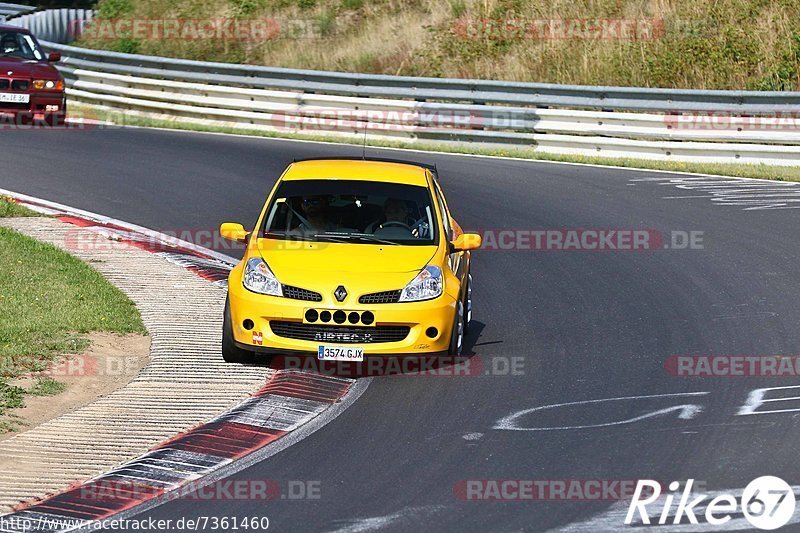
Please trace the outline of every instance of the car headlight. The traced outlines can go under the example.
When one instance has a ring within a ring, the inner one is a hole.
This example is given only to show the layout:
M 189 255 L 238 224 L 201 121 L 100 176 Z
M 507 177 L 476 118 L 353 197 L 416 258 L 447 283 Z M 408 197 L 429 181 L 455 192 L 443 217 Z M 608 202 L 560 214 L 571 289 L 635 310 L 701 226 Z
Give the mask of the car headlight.
M 63 81 L 59 80 L 33 80 L 33 86 L 35 89 L 58 90 L 63 90 Z
M 282 296 L 282 288 L 280 283 L 271 271 L 265 262 L 260 258 L 251 258 L 246 263 L 243 281 L 244 287 L 253 292 L 267 295 Z
M 428 265 L 402 290 L 399 302 L 419 301 L 431 299 L 435 298 L 441 295 L 443 291 L 443 279 L 441 269 L 436 266 Z

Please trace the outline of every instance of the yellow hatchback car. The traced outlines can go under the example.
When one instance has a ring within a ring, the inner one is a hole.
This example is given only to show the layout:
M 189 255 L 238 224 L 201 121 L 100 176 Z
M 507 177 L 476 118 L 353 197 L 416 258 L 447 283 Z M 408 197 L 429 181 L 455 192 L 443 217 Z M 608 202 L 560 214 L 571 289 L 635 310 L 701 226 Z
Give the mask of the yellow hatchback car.
M 254 230 L 248 233 L 241 224 L 226 223 L 221 226 L 221 236 L 248 244 L 243 260 L 230 272 L 221 351 L 226 362 L 251 363 L 256 353 L 316 355 L 319 360 L 364 361 L 364 357 L 416 354 L 460 354 L 472 313 L 470 263 L 470 251 L 481 246 L 481 235 L 463 233 L 449 211 L 437 179 L 436 167 L 409 162 L 369 159 L 314 159 L 293 162 L 285 171 L 270 193 Z

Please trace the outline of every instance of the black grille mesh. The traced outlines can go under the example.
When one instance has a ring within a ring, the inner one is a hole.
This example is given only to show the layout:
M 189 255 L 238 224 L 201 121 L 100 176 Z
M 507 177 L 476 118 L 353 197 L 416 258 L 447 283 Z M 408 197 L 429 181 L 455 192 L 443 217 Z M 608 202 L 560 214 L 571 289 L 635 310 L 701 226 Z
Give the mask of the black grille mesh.
M 282 337 L 300 340 L 346 344 L 360 344 L 394 342 L 402 341 L 409 335 L 410 326 L 345 327 L 339 326 L 329 326 L 282 321 L 270 321 L 269 325 L 274 334 Z
M 288 285 L 282 285 L 282 288 L 284 297 L 292 299 L 317 302 L 323 301 L 320 293 Z
M 397 290 L 393 291 L 386 291 L 368 294 L 365 294 L 359 297 L 359 303 L 364 304 L 373 304 L 394 303 L 398 302 L 401 295 L 402 290 Z

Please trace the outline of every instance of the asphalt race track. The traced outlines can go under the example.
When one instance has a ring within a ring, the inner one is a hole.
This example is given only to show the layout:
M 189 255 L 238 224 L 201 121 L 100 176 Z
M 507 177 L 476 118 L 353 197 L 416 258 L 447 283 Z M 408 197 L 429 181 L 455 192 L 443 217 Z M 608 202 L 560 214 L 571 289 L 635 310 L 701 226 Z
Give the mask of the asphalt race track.
M 283 531 L 366 531 L 370 530 L 469 531 L 543 531 L 601 519 L 613 501 L 465 501 L 460 490 L 466 480 L 701 480 L 709 490 L 741 489 L 759 475 L 777 475 L 794 485 L 800 477 L 795 441 L 800 431 L 800 401 L 772 403 L 785 413 L 739 415 L 753 389 L 799 385 L 797 377 L 676 377 L 665 371 L 665 362 L 673 355 L 797 355 L 800 351 L 800 211 L 792 209 L 793 185 L 773 193 L 769 183 L 745 182 L 744 201 L 718 201 L 722 185 L 690 190 L 664 183 L 675 175 L 615 169 L 368 149 L 368 154 L 436 163 L 450 208 L 466 230 L 651 229 L 668 237 L 672 231 L 702 232 L 702 249 L 660 249 L 648 251 L 477 251 L 473 257 L 475 324 L 466 345 L 487 371 L 475 376 L 377 377 L 352 407 L 322 429 L 284 451 L 235 475 L 236 479 L 317 482 L 319 499 L 175 501 L 145 513 L 155 518 L 211 516 L 269 516 L 272 529 Z M 0 132 L 1 187 L 110 216 L 158 230 L 211 229 L 228 220 L 252 225 L 276 177 L 294 157 L 361 155 L 358 147 L 137 129 Z M 535 431 L 496 429 L 501 419 L 528 408 L 578 402 L 517 417 L 517 427 L 551 429 Z M 623 526 L 621 522 L 597 522 L 594 531 Z M 786 397 L 800 396 L 790 389 L 765 393 Z M 636 398 L 586 403 L 593 399 Z

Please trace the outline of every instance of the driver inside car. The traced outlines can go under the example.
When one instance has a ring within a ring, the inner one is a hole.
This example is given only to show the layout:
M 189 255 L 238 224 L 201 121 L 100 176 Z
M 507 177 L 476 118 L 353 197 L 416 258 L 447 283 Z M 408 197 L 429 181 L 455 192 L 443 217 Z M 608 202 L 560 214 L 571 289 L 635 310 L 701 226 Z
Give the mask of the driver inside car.
M 408 226 L 409 221 L 408 214 L 408 208 L 406 204 L 403 200 L 389 198 L 385 204 L 385 213 L 384 213 L 386 221 L 384 224 L 391 222 L 398 222 Z
M 0 42 L 0 52 L 5 55 L 10 55 L 15 53 L 18 49 L 18 45 L 17 40 L 15 36 L 11 34 L 7 34 L 2 37 L 2 42 Z
M 382 236 L 386 237 L 389 232 L 394 238 L 406 236 L 410 233 L 417 238 L 418 230 L 410 226 L 415 223 L 409 217 L 409 211 L 406 201 L 396 198 L 388 198 L 384 204 L 384 222 L 376 221 L 367 228 L 367 233 L 373 233 L 377 236 Z

